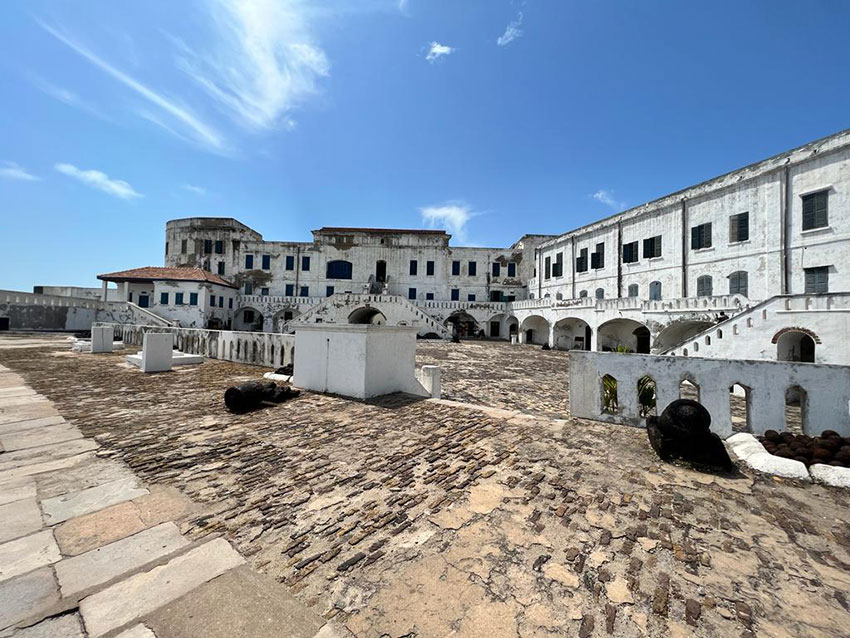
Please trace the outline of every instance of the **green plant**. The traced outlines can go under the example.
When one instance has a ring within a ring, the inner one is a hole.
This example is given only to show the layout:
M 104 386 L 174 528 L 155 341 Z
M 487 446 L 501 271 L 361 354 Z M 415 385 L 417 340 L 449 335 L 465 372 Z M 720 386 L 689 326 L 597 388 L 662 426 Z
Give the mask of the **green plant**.
M 620 344 L 615 347 L 614 352 L 619 353 L 631 353 L 634 351 L 626 345 Z
M 638 379 L 637 387 L 638 393 L 640 417 L 646 417 L 656 408 L 656 386 L 654 380 L 648 374 Z
M 602 380 L 603 396 L 603 412 L 615 414 L 619 411 L 618 400 L 617 380 L 613 377 L 609 375 L 605 375 Z

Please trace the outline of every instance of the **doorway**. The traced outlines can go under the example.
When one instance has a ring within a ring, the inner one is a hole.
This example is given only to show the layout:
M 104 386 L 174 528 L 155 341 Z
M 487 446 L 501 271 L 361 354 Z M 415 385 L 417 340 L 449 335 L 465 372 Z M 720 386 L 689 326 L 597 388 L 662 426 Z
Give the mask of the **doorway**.
M 138 298 L 138 303 L 139 307 L 144 308 L 148 308 L 149 306 L 149 296 L 146 294 L 140 294 Z
M 376 262 L 375 277 L 376 281 L 380 283 L 386 283 L 386 262 L 383 260 L 379 260 Z

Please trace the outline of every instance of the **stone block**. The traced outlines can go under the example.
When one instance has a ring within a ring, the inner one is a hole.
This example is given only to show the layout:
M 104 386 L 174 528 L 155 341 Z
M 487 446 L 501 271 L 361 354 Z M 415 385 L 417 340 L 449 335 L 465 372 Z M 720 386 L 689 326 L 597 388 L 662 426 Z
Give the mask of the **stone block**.
M 51 567 L 43 567 L 0 583 L 0 629 L 4 629 L 43 611 L 55 604 L 59 599 L 58 588 Z
M 92 326 L 91 331 L 91 353 L 101 353 L 112 352 L 113 347 L 113 336 L 114 330 L 112 326 Z
M 148 493 L 146 489 L 137 487 L 137 482 L 133 479 L 121 479 L 94 487 L 56 497 L 42 501 L 42 506 L 45 516 L 45 521 L 51 525 L 79 516 L 103 509 L 112 505 L 138 497 Z
M 22 477 L 35 475 L 70 468 L 76 465 L 89 462 L 95 458 L 94 453 L 90 451 L 62 458 L 24 465 L 10 469 L 0 470 L 0 482 Z M 94 443 L 93 441 L 87 439 L 84 441 L 90 441 Z M 93 447 L 98 447 L 95 443 Z
M 9 638 L 85 638 L 82 628 L 82 623 L 78 613 L 69 613 L 64 615 L 45 619 L 35 625 L 14 631 Z
M 43 526 L 41 511 L 35 498 L 25 498 L 0 506 L 0 543 L 24 536 L 40 530 Z
M 50 530 L 43 531 L 8 542 L 0 545 L 0 582 L 31 571 L 41 567 L 55 563 L 61 559 L 61 554 Z
M 55 568 L 62 595 L 67 597 L 103 583 L 169 554 L 189 544 L 188 540 L 182 536 L 174 523 L 168 522 L 77 556 L 57 562 Z
M 814 464 L 809 467 L 810 474 L 815 481 L 831 486 L 837 487 L 850 488 L 850 468 L 840 467 L 822 464 Z
M 60 443 L 71 440 L 83 438 L 82 433 L 74 426 L 70 424 L 61 424 L 12 434 L 0 435 L 0 445 L 6 452 Z
M 35 480 L 30 477 L 21 477 L 21 478 L 3 482 L 0 486 L 0 505 L 2 505 L 24 499 L 36 499 L 36 487 Z
M 143 340 L 143 344 L 140 363 L 140 369 L 146 373 L 166 371 L 170 371 L 172 368 L 173 337 L 171 333 L 145 333 Z
M 0 435 L 2 435 L 40 428 L 45 426 L 56 425 L 65 423 L 65 419 L 60 416 L 51 416 L 51 417 L 28 419 L 4 424 L 0 426 Z
M 732 454 L 747 466 L 757 471 L 787 478 L 792 478 L 805 481 L 811 480 L 808 470 L 802 462 L 775 456 L 767 452 L 760 442 L 751 433 L 738 433 L 726 439 L 725 443 Z
M 138 624 L 118 634 L 114 638 L 156 638 L 156 635 L 149 628 L 142 624 Z
M 146 527 L 139 514 L 137 507 L 131 502 L 123 502 L 90 514 L 71 519 L 54 528 L 54 536 L 64 555 L 74 556 L 111 543 L 141 531 Z
M 4 453 L 0 458 L 0 472 L 19 468 L 29 465 L 42 465 L 49 461 L 73 456 L 96 449 L 98 445 L 93 439 L 78 439 L 61 443 L 47 445 Z M 4 479 L 0 475 L 0 480 Z
M 128 578 L 80 601 L 80 611 L 90 637 L 95 638 L 142 617 L 188 593 L 196 587 L 243 563 L 242 557 L 223 539 L 215 539 L 171 560 L 166 564 Z

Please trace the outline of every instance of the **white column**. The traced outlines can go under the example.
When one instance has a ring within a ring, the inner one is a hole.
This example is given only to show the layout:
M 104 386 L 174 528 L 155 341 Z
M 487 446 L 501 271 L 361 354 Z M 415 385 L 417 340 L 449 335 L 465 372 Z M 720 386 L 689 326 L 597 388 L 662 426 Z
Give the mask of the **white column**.
M 102 283 L 102 289 L 101 300 L 105 302 L 106 301 L 108 300 L 108 283 L 105 279 Z
M 129 281 L 125 281 L 123 284 L 123 297 L 124 301 L 129 301 Z

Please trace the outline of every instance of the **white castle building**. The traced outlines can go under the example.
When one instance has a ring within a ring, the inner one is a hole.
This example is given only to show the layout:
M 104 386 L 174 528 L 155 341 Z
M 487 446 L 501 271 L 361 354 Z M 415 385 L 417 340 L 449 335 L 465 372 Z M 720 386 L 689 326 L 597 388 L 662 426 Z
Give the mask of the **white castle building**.
M 850 363 L 850 157 L 850 132 L 846 130 L 558 236 L 524 235 L 508 248 L 453 247 L 444 231 L 323 227 L 313 232 L 313 242 L 266 241 L 258 232 L 230 218 L 186 218 L 166 223 L 165 265 L 101 275 L 103 302 L 117 294 L 106 283 L 118 282 L 117 301 L 175 324 L 198 328 L 290 332 L 300 323 L 382 323 L 417 326 L 420 336 L 448 338 L 454 333 L 543 344 L 560 349 L 619 349 L 687 356 Z M 0 315 L 12 315 L 0 296 Z

